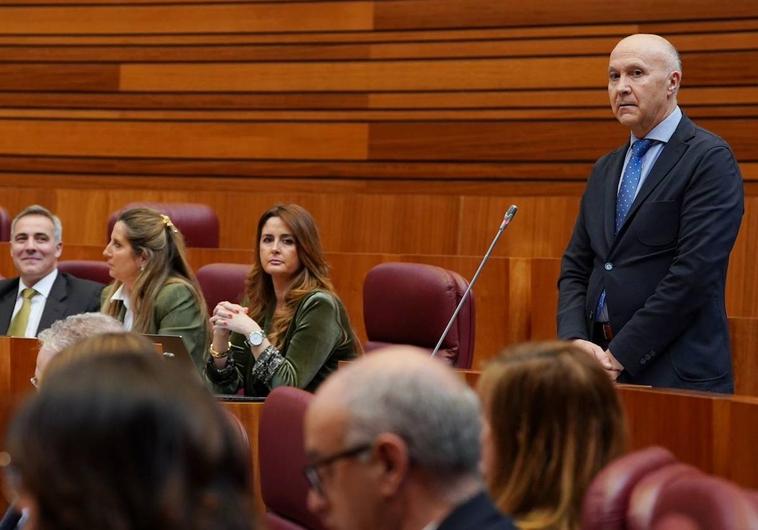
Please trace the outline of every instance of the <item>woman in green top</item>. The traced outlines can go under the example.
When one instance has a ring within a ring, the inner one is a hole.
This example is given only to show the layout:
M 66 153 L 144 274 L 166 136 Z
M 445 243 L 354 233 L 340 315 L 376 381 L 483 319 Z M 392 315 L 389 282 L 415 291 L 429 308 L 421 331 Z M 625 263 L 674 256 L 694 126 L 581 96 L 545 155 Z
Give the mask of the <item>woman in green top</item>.
M 330 281 L 316 225 L 309 212 L 296 204 L 279 205 L 267 210 L 258 221 L 254 263 L 246 281 L 245 301 L 240 305 L 223 300 L 216 306 L 210 320 L 214 332 L 206 374 L 218 392 L 230 394 L 243 390 L 245 395 L 264 396 L 276 386 L 293 386 L 312 391 L 336 368 L 339 361 L 353 358 L 359 347 L 345 310 Z
M 103 253 L 107 260 L 110 275 L 115 281 L 103 290 L 101 311 L 122 321 L 126 329 L 145 334 L 177 335 L 182 337 L 200 374 L 204 372 L 206 362 L 209 333 L 206 304 L 198 283 L 185 257 L 184 242 L 182 235 L 167 216 L 153 209 L 140 207 L 128 209 L 120 213 L 112 231 L 111 238 Z

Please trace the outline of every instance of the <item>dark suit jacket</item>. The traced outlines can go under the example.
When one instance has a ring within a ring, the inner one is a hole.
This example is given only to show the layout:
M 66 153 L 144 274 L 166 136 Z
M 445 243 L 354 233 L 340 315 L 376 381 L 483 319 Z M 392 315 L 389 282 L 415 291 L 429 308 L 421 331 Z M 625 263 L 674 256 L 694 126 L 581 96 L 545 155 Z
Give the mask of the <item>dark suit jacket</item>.
M 560 337 L 589 339 L 596 304 L 602 290 L 606 290 L 610 322 L 616 334 L 607 347 L 624 367 L 620 382 L 666 387 L 733 392 L 733 380 L 724 295 L 728 258 L 735 241 L 744 209 L 742 177 L 730 147 L 720 138 L 696 126 L 685 115 L 646 178 L 619 233 L 614 236 L 616 195 L 628 144 L 600 159 L 594 167 L 583 198 L 573 235 L 563 258 L 559 287 L 558 331 Z
M 472 498 L 459 506 L 442 521 L 437 530 L 516 530 L 516 528 L 510 519 L 499 512 L 486 494 L 482 492 Z
M 43 311 L 36 334 L 48 328 L 56 321 L 75 314 L 100 311 L 100 293 L 104 286 L 98 283 L 78 278 L 59 271 L 52 287 Z M 18 292 L 19 278 L 0 280 L 0 329 L 5 335 L 9 327 Z

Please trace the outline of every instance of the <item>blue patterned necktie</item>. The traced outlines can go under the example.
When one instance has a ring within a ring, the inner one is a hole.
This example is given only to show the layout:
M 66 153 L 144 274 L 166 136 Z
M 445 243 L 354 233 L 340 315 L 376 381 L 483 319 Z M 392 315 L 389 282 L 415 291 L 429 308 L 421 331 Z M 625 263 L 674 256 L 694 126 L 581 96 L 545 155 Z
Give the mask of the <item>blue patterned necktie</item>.
M 642 171 L 642 159 L 647 151 L 655 142 L 655 140 L 645 139 L 635 141 L 632 147 L 632 153 L 623 175 L 617 198 L 615 224 L 615 231 L 617 234 L 624 222 L 634 200 Z
M 615 223 L 615 233 L 618 233 L 624 222 L 634 200 L 641 176 L 642 170 L 642 159 L 651 146 L 655 144 L 655 140 L 648 139 L 636 140 L 632 146 L 632 153 L 623 175 L 617 197 Z M 605 321 L 606 290 L 603 290 L 597 302 L 594 320 Z

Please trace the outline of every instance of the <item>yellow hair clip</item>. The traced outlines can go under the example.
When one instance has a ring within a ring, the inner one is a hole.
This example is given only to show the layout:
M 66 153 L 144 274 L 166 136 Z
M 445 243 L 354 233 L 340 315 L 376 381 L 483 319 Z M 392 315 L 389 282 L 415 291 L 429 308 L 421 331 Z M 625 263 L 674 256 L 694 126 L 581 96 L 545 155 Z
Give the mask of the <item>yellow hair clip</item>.
M 168 215 L 162 214 L 160 214 L 161 219 L 163 223 L 166 227 L 170 228 L 172 232 L 177 233 L 178 233 L 178 229 L 175 226 Z

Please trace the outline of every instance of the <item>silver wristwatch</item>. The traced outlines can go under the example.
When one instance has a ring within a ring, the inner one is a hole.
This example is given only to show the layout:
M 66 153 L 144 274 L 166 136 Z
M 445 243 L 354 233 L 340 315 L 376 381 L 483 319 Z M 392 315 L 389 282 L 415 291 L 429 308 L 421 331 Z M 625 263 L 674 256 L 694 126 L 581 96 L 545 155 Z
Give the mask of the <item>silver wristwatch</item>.
M 263 343 L 265 336 L 264 332 L 261 330 L 256 330 L 247 335 L 247 339 L 250 345 L 256 347 L 260 346 Z

